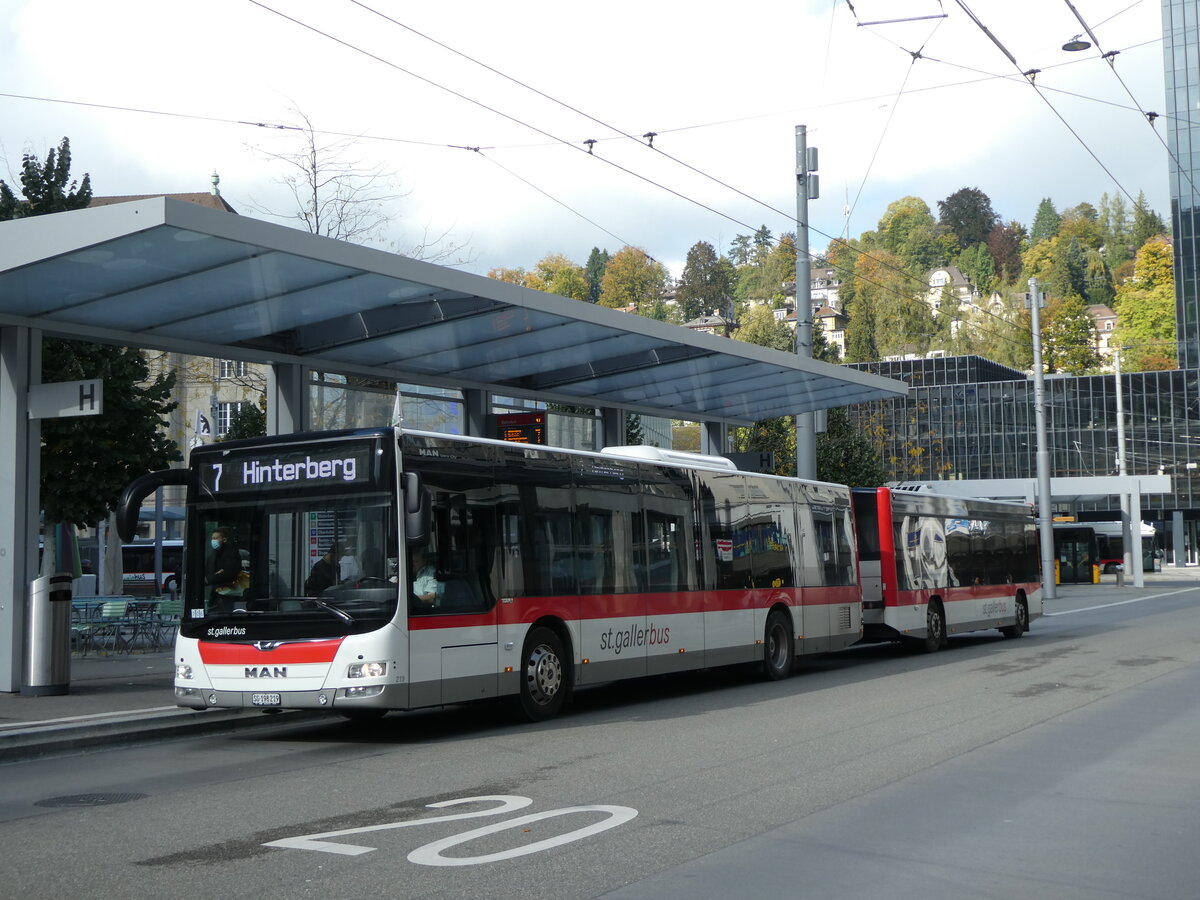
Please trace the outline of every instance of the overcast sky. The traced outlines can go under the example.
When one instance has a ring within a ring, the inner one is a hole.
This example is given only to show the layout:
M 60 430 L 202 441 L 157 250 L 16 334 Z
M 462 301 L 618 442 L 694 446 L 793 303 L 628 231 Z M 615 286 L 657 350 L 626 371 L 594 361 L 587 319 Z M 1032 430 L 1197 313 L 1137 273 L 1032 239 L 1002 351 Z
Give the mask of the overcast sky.
M 804 124 L 820 154 L 821 198 L 810 203 L 811 247 L 822 250 L 830 238 L 872 229 L 890 201 L 916 194 L 937 214 L 937 201 L 966 186 L 983 189 L 1001 217 L 1030 224 L 1040 198 L 1049 196 L 1059 209 L 1141 190 L 1165 219 L 1169 214 L 1164 118 L 1152 129 L 1143 112 L 1164 110 L 1160 0 L 1072 0 L 1116 70 L 1096 50 L 1066 53 L 1061 45 L 1084 30 L 1066 0 L 814 0 L 750 4 L 645 0 L 416 3 L 391 0 L 62 0 L 54 3 L 1 1 L 0 13 L 0 177 L 13 184 L 24 151 L 43 157 L 65 135 L 71 139 L 75 174 L 90 173 L 96 196 L 207 191 L 215 169 L 224 198 L 242 214 L 287 216 L 296 206 L 280 182 L 286 169 L 266 156 L 301 150 L 296 133 L 253 125 L 297 124 L 299 109 L 318 130 L 355 136 L 347 158 L 394 173 L 404 194 L 385 244 L 402 251 L 446 230 L 471 253 L 465 269 L 482 273 L 495 266 L 528 267 L 551 251 L 584 263 L 592 247 L 639 246 L 679 274 L 688 249 L 700 239 L 726 251 L 734 237 L 765 224 L 777 235 L 795 228 L 795 126 Z M 1034 89 L 1018 72 L 1039 68 Z

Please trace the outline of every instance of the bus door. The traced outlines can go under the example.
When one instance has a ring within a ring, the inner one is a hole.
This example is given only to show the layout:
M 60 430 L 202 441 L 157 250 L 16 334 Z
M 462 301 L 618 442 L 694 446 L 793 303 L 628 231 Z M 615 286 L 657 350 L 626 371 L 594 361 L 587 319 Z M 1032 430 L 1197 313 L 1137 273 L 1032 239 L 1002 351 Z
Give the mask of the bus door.
M 1059 570 L 1059 581 L 1064 584 L 1073 583 L 1093 584 L 1096 547 L 1096 541 L 1091 529 L 1059 529 L 1055 531 L 1056 554 Z
M 431 520 L 427 542 L 406 546 L 404 577 L 407 583 L 410 699 L 414 706 L 461 702 L 498 695 L 498 644 L 493 569 L 496 563 L 496 531 L 497 509 L 490 474 L 446 460 L 421 471 L 422 487 L 431 494 Z

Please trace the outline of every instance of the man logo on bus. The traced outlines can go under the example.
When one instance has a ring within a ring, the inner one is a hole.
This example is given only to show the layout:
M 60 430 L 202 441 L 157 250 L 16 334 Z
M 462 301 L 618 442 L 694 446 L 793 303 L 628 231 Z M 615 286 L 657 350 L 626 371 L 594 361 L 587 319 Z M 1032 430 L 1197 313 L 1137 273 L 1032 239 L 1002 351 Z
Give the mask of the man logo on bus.
M 260 667 L 246 667 L 244 677 L 249 678 L 287 678 L 287 666 L 276 667 L 262 666 Z

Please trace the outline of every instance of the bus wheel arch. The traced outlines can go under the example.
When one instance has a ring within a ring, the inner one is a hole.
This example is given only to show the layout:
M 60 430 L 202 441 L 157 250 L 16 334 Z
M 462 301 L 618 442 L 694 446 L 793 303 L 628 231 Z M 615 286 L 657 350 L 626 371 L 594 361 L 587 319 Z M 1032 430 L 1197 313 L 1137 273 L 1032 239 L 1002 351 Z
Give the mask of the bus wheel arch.
M 1015 621 L 1013 625 L 1004 627 L 1000 629 L 1001 634 L 1006 638 L 1014 639 L 1022 636 L 1029 628 L 1029 619 L 1027 598 L 1024 591 L 1018 591 L 1015 598 Z
M 521 660 L 519 698 L 521 712 L 530 721 L 542 721 L 553 718 L 561 712 L 573 689 L 573 667 L 569 639 L 561 625 L 554 620 L 540 620 L 531 627 L 526 636 L 523 646 Z
M 791 674 L 795 658 L 795 639 L 793 621 L 790 611 L 785 607 L 777 606 L 768 613 L 764 631 L 762 668 L 764 675 L 768 680 L 775 681 L 782 680 Z

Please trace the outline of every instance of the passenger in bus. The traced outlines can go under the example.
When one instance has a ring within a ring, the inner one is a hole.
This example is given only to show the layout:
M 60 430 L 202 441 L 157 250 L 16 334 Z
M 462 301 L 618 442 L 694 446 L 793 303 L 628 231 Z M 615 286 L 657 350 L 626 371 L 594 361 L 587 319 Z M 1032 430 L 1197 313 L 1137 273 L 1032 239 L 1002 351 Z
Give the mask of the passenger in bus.
M 218 528 L 212 531 L 210 537 L 211 552 L 208 557 L 205 573 L 205 583 L 211 587 L 210 599 L 219 605 L 229 606 L 234 598 L 241 595 L 241 589 L 238 583 L 242 567 L 242 558 L 237 548 L 229 542 L 229 537 L 225 530 Z
M 412 565 L 410 571 L 414 572 L 412 587 L 412 594 L 416 598 L 418 606 L 431 607 L 435 604 L 442 587 L 436 576 L 436 567 L 424 548 L 415 548 L 412 554 Z
M 361 571 L 358 558 L 355 556 L 353 547 L 346 547 L 338 562 L 339 570 L 339 580 L 348 583 L 355 583 L 359 578 Z
M 339 565 L 337 561 L 337 546 L 329 546 L 313 566 L 308 577 L 305 582 L 305 592 L 307 596 L 318 596 L 322 591 L 339 583 L 340 579 Z

